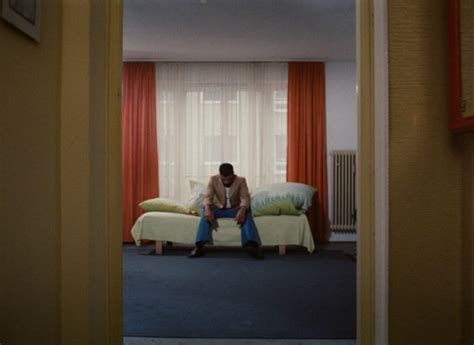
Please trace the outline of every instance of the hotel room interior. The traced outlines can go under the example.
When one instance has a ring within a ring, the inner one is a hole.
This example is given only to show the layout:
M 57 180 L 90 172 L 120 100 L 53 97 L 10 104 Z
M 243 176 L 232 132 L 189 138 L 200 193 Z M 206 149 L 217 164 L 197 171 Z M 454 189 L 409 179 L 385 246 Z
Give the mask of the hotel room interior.
M 124 337 L 131 344 L 141 337 L 167 338 L 216 339 L 298 339 L 313 344 L 316 339 L 353 339 L 346 344 L 356 343 L 356 215 L 355 196 L 357 134 L 355 4 L 354 0 L 324 1 L 157 1 L 125 1 L 123 38 L 124 66 L 122 83 L 123 239 Z M 225 248 L 240 246 L 240 229 L 222 218 L 213 234 L 213 247 L 205 246 L 205 257 L 198 261 L 185 258 L 195 241 L 203 194 L 210 176 L 218 173 L 219 164 L 230 161 L 238 175 L 245 177 L 251 194 L 251 206 L 266 261 L 257 263 L 247 262 L 247 253 Z
M 474 340 L 474 234 L 474 136 L 469 98 L 453 86 L 453 75 L 462 64 L 464 93 L 472 72 L 458 54 L 456 20 L 471 22 L 466 0 L 234 0 L 129 0 L 35 1 L 37 25 L 29 31 L 10 18 L 5 7 L 21 9 L 22 1 L 2 1 L 0 72 L 2 114 L 0 126 L 1 228 L 5 238 L 0 243 L 0 344 L 200 344 L 377 345 L 472 344 Z M 209 178 L 224 160 L 234 164 L 237 174 L 246 177 L 255 201 L 260 190 L 292 182 L 315 188 L 310 207 L 290 203 L 291 214 L 254 216 L 261 223 L 264 260 L 254 261 L 238 246 L 235 228 L 231 240 L 208 249 L 203 259 L 187 259 L 193 240 L 175 241 L 173 229 L 157 230 L 145 224 L 154 215 L 185 219 L 191 226 L 200 217 L 187 214 Z M 173 200 L 174 212 L 144 212 L 139 203 L 159 197 Z M 337 198 L 349 189 L 356 196 L 343 199 L 342 228 L 337 229 L 336 218 L 341 215 Z M 140 111 L 129 111 L 138 97 L 143 102 Z M 132 113 L 147 116 L 134 123 Z M 335 170 L 347 166 L 346 175 Z M 304 218 L 300 227 L 292 224 Z

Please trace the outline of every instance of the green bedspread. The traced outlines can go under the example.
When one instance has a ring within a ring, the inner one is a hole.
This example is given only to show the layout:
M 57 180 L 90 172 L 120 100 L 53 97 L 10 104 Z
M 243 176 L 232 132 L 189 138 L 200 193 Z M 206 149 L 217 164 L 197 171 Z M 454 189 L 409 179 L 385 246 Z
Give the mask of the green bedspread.
M 140 245 L 141 240 L 153 240 L 170 241 L 178 243 L 194 245 L 196 233 L 200 217 L 176 213 L 158 212 L 147 212 L 139 217 L 132 228 L 131 233 L 137 245 Z M 263 246 L 278 245 L 299 245 L 305 247 L 309 252 L 313 252 L 314 248 L 314 243 L 307 217 L 303 215 L 296 216 L 281 215 L 277 216 L 263 216 L 254 218 L 260 237 Z M 240 246 L 241 245 L 239 228 L 233 219 L 226 218 L 217 219 L 219 226 L 213 233 L 213 237 L 214 245 Z

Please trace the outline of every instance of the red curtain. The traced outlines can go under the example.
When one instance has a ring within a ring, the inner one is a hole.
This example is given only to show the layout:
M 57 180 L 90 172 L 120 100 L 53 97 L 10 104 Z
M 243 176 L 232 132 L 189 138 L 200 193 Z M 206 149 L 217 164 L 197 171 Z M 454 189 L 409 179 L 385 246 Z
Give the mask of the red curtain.
M 288 137 L 287 160 L 287 181 L 303 183 L 313 186 L 318 189 L 313 199 L 313 205 L 307 212 L 308 219 L 312 229 L 314 239 L 317 244 L 326 242 L 329 233 L 327 183 L 326 142 L 325 107 L 325 67 L 323 62 L 290 62 L 288 76 Z
M 123 216 L 123 242 L 133 242 L 130 231 L 135 221 L 143 212 L 138 205 L 141 201 L 159 196 L 158 173 L 157 137 L 156 128 L 156 104 L 155 81 L 155 67 L 153 63 L 140 63 L 130 62 L 123 65 L 122 101 L 122 178 Z

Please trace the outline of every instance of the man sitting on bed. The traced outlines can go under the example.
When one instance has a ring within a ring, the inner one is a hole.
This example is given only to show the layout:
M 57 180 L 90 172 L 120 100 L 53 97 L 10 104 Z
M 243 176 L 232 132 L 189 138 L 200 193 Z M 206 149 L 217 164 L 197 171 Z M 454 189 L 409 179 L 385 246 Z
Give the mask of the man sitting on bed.
M 250 255 L 256 259 L 263 259 L 260 249 L 260 241 L 256 227 L 250 209 L 250 196 L 245 178 L 235 175 L 232 164 L 224 163 L 219 166 L 219 174 L 211 177 L 203 200 L 204 212 L 202 212 L 201 219 L 198 227 L 196 239 L 196 246 L 187 257 L 192 258 L 196 258 L 204 255 L 203 247 L 207 242 L 211 241 L 212 230 L 212 226 L 217 218 L 234 218 L 241 229 L 241 238 L 242 246 L 249 248 Z

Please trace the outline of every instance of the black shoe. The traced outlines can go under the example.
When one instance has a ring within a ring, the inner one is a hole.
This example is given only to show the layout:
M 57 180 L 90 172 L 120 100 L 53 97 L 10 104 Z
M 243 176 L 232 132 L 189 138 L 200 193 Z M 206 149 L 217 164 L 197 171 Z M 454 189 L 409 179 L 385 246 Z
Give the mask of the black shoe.
M 250 247 L 249 250 L 250 255 L 253 259 L 258 260 L 263 260 L 264 258 L 264 257 L 261 252 L 260 246 L 255 246 L 257 247 Z
M 195 247 L 190 253 L 188 256 L 188 258 L 196 258 L 204 256 L 204 252 L 203 248 L 199 247 Z

